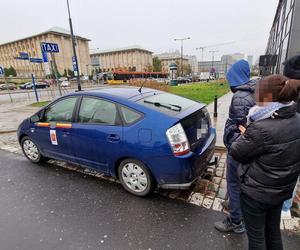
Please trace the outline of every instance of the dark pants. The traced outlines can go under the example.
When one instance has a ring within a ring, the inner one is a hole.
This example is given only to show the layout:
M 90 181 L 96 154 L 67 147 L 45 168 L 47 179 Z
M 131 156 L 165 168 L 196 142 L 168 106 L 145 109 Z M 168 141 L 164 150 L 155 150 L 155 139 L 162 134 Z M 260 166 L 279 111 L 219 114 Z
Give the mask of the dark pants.
M 229 198 L 229 207 L 230 217 L 234 223 L 239 223 L 242 217 L 242 214 L 240 206 L 240 180 L 238 175 L 237 170 L 240 164 L 240 163 L 234 160 L 232 156 L 228 155 L 227 158 L 227 172 L 226 176 L 227 180 L 227 190 Z
M 248 237 L 249 250 L 283 250 L 280 228 L 280 220 L 282 205 L 282 203 L 275 205 L 269 205 L 258 202 L 254 200 L 248 196 L 242 193 L 241 196 L 241 206 Z

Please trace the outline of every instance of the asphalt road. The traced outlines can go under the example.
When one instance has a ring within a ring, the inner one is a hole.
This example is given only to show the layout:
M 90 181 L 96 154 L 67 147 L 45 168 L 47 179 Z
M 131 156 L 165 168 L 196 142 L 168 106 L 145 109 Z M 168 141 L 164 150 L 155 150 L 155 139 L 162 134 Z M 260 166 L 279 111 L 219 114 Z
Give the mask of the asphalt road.
M 40 249 L 121 249 L 219 249 L 246 249 L 246 235 L 221 234 L 213 229 L 213 222 L 223 218 L 222 214 L 179 201 L 173 200 L 154 194 L 147 198 L 139 198 L 126 193 L 120 185 L 53 166 L 48 164 L 36 165 L 29 162 L 22 156 L 2 151 L 0 153 L 0 250 L 25 249 L 31 250 Z M 300 237 L 295 235 L 289 236 L 284 234 L 284 243 L 287 249 L 299 249 Z

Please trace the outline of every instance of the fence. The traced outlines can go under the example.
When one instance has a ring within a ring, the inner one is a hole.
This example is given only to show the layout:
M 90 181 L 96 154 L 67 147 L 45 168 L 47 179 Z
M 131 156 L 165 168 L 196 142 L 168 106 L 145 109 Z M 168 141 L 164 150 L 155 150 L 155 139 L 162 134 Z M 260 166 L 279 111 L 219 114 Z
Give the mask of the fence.
M 0 104 L 12 102 L 12 103 L 21 102 L 36 102 L 36 98 L 34 90 L 31 89 L 27 90 L 9 90 L 5 89 L 7 90 L 1 90 L 0 93 Z M 50 87 L 49 88 L 41 89 L 36 89 L 40 101 L 52 100 L 60 96 L 60 93 L 58 88 L 57 85 L 50 85 Z M 62 96 L 68 93 L 71 93 L 77 90 L 77 85 L 75 82 L 71 82 L 71 86 L 69 87 L 61 87 Z M 82 88 L 85 89 L 91 89 L 96 88 L 101 86 L 101 84 L 96 83 L 92 81 L 85 81 L 87 82 L 82 82 Z

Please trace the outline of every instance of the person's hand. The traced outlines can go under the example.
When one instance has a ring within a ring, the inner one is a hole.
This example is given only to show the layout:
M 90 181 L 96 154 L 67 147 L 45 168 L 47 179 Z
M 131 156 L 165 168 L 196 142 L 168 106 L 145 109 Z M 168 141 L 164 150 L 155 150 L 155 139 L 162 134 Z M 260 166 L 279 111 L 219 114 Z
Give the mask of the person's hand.
M 246 129 L 244 126 L 240 125 L 238 127 L 242 135 L 245 133 Z

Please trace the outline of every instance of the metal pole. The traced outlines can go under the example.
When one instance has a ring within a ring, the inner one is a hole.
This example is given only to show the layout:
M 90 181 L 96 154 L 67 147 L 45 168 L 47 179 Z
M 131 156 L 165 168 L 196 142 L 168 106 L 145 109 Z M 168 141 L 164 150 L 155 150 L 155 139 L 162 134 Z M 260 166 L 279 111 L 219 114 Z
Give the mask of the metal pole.
M 10 93 L 9 88 L 6 77 L 5 76 L 4 74 L 4 82 L 6 85 L 8 94 L 10 98 L 11 102 L 13 102 L 13 100 Z
M 74 61 L 76 66 L 77 72 L 76 78 L 77 78 L 78 91 L 82 91 L 81 90 L 80 73 L 78 63 L 76 52 L 76 47 L 75 38 L 74 36 L 72 22 L 70 13 L 69 0 L 67 0 L 67 4 L 69 19 L 69 23 L 70 27 L 71 37 L 73 53 Z M 76 74 L 75 71 L 74 73 Z
M 190 37 L 186 37 L 188 38 L 184 38 L 174 39 L 174 41 L 181 41 L 181 76 L 183 76 L 183 41 L 186 40 L 190 39 Z
M 36 88 L 35 80 L 34 75 L 32 72 L 31 75 L 33 87 L 35 94 L 37 102 L 39 102 L 38 94 Z
M 54 53 L 50 53 L 51 57 L 51 66 L 52 70 L 54 73 L 56 80 L 57 85 L 59 92 L 60 96 L 62 96 L 62 94 L 58 78 L 57 69 L 55 58 L 53 54 Z
M 217 51 L 218 53 L 218 50 L 212 50 L 214 51 L 210 51 L 208 52 L 212 53 L 212 70 L 214 66 L 214 55 Z M 214 73 L 215 73 L 215 72 L 214 71 Z
M 181 77 L 183 77 L 183 40 L 181 40 Z
M 217 117 L 218 116 L 217 107 L 218 102 L 218 98 L 219 97 L 215 96 L 214 101 L 214 117 Z

